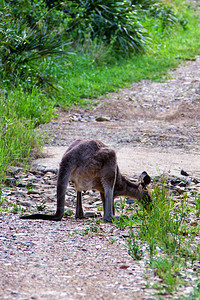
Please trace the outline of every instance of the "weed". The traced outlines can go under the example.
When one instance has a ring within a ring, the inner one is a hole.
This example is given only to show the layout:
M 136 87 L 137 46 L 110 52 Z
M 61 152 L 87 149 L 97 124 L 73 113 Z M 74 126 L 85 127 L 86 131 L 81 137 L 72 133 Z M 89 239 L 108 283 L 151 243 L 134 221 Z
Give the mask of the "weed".
M 200 213 L 200 195 L 197 195 L 197 193 L 195 193 L 195 202 L 196 216 L 199 217 Z
M 45 201 L 43 200 L 41 204 L 38 204 L 36 203 L 37 210 L 40 211 L 44 211 L 46 207 Z
M 129 224 L 129 218 L 130 217 L 121 215 L 118 217 L 113 217 L 113 221 L 112 221 L 115 226 L 119 228 L 121 230 L 128 226 Z
M 186 209 L 184 205 L 185 201 L 182 201 L 182 209 L 179 215 L 173 213 L 174 209 L 174 203 L 171 198 L 169 198 L 165 189 L 164 184 L 160 187 L 155 187 L 152 197 L 154 203 L 154 207 L 151 212 L 147 214 L 143 212 L 142 225 L 139 232 L 140 237 L 148 242 L 149 246 L 149 251 L 151 258 L 156 252 L 156 246 L 160 247 L 163 250 L 174 255 L 179 251 L 181 244 L 182 238 L 179 234 L 180 229 L 185 213 Z
M 64 217 L 71 217 L 73 214 L 74 213 L 73 210 L 69 209 L 66 211 L 65 210 Z
M 2 204 L 3 204 L 5 200 L 2 196 L 2 191 L 0 189 L 0 206 L 2 206 Z
M 98 226 L 91 226 L 90 229 L 91 232 L 96 233 L 100 230 L 99 229 Z
M 9 208 L 9 204 L 10 204 L 7 199 L 8 198 L 2 195 L 2 191 L 0 189 L 0 212 L 5 213 L 3 212 L 8 212 Z
M 22 205 L 15 203 L 8 202 L 5 198 L 0 201 L 0 211 L 6 213 L 4 212 L 9 212 L 15 214 L 24 214 L 28 209 L 23 207 Z
M 164 286 L 165 292 L 170 292 L 174 290 L 177 285 L 177 284 L 181 282 L 180 276 L 180 271 L 182 266 L 182 262 L 175 259 L 169 258 L 158 258 L 151 261 L 151 266 L 158 275 L 163 281 L 164 282 Z M 162 288 L 163 290 L 163 285 Z
M 31 181 L 27 183 L 26 187 L 30 192 L 34 187 L 33 181 L 32 183 Z
M 111 244 L 114 244 L 117 240 L 118 239 L 112 238 L 109 240 Z
M 140 245 L 139 240 L 140 239 L 137 239 L 135 234 L 133 230 L 133 222 L 131 219 L 130 224 L 129 232 L 129 236 L 130 237 L 126 238 L 127 248 L 128 246 L 128 252 L 134 259 L 138 260 L 142 259 L 143 253 L 143 252 Z
M 92 224 L 96 225 L 100 225 L 101 221 L 100 219 L 94 219 L 90 220 L 84 221 L 84 224 L 90 225 L 94 225 Z
M 102 206 L 98 206 L 97 209 L 97 211 L 103 211 L 103 207 Z
M 96 225 L 92 226 L 91 226 L 82 231 L 81 234 L 82 236 L 89 235 L 97 234 L 99 231 L 99 230 L 98 226 L 94 226 Z
M 13 203 L 12 206 L 12 213 L 17 214 L 19 210 L 19 206 L 15 203 Z
M 114 205 L 116 212 L 121 216 L 118 219 L 119 222 L 117 223 L 121 223 L 120 222 L 122 223 L 126 220 L 122 220 L 129 217 L 126 215 L 127 211 L 130 211 L 130 209 L 127 209 L 126 204 L 126 198 L 124 198 L 120 197 L 120 202 L 115 202 Z
M 93 219 L 95 220 L 89 220 L 83 221 L 83 224 L 88 226 L 87 227 L 87 228 L 83 230 L 80 234 L 84 236 L 87 235 L 91 235 L 98 234 L 100 231 L 99 226 L 101 222 L 101 220 L 96 219 L 98 220 Z
M 90 230 L 90 228 L 87 228 L 81 232 L 81 235 L 84 236 L 89 234 Z

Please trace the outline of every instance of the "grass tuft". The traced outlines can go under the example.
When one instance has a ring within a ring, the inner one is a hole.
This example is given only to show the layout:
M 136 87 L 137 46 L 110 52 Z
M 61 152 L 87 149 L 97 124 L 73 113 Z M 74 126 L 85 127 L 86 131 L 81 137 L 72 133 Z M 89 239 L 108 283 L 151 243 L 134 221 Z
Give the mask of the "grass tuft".
M 122 206 L 121 210 L 122 212 L 119 217 L 114 219 L 113 223 L 122 230 L 128 229 L 128 236 L 126 239 L 126 245 L 128 249 L 128 253 L 136 260 L 147 258 L 147 264 L 161 280 L 157 284 L 152 286 L 158 289 L 160 293 L 168 293 L 177 290 L 181 285 L 190 284 L 191 276 L 198 278 L 199 270 L 194 266 L 199 263 L 200 255 L 200 247 L 198 243 L 199 231 L 199 225 L 194 222 L 192 223 L 195 227 L 191 226 L 189 221 L 188 214 L 194 214 L 198 211 L 198 207 L 189 207 L 187 194 L 181 196 L 179 200 L 175 202 L 166 189 L 164 182 L 154 187 L 152 195 L 153 206 L 152 210 L 148 212 L 142 208 L 137 210 L 134 214 L 123 217 L 127 213 L 122 200 L 121 201 Z

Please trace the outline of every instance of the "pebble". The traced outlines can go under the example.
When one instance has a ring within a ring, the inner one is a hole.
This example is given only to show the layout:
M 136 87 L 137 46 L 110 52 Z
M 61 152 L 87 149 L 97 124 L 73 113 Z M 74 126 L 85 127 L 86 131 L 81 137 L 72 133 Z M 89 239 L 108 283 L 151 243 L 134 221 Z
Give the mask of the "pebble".
M 32 207 L 34 203 L 30 201 L 18 201 L 17 203 L 20 205 L 27 207 Z
M 128 204 L 133 204 L 134 203 L 134 199 L 127 199 L 126 202 Z
M 98 122 L 110 121 L 110 118 L 103 116 L 99 116 L 94 119 Z
M 101 249 L 102 248 L 101 245 L 96 245 L 96 249 Z
M 21 198 L 25 198 L 26 196 L 27 195 L 23 192 L 16 192 L 15 195 L 15 197 Z
M 48 266 L 49 265 L 41 264 L 36 264 L 35 267 L 43 268 L 47 268 Z
M 12 187 L 12 186 L 16 186 L 16 179 L 14 178 L 6 178 L 5 183 L 6 185 Z
M 98 216 L 102 217 L 101 216 L 100 212 L 90 211 L 86 211 L 85 213 L 85 217 L 88 218 L 93 217 L 91 218 L 100 217 Z
M 7 170 L 7 174 L 8 174 L 12 176 L 16 176 L 21 170 L 22 172 L 22 168 L 18 167 L 10 166 Z
M 20 294 L 19 293 L 15 291 L 12 291 L 11 294 L 12 295 L 16 296 Z
M 182 169 L 181 171 L 181 175 L 185 176 L 189 176 L 189 174 L 185 171 Z
M 29 195 L 38 194 L 40 192 L 37 190 L 28 190 L 27 193 Z

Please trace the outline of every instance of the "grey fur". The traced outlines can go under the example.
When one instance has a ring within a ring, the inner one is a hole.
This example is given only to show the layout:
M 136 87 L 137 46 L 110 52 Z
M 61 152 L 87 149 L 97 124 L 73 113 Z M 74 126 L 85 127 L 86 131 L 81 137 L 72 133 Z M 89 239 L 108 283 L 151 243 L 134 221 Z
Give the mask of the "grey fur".
M 140 202 L 143 202 L 147 204 L 151 202 L 150 194 L 146 186 L 150 182 L 150 178 L 146 172 L 143 172 L 138 183 L 133 183 L 122 175 L 117 164 L 116 154 L 115 151 L 109 148 L 101 142 L 96 140 L 83 140 L 79 139 L 72 143 L 71 145 L 64 154 L 60 164 L 57 182 L 57 210 L 55 215 L 35 214 L 21 217 L 24 219 L 46 219 L 58 221 L 62 219 L 64 213 L 65 197 L 67 187 L 69 180 L 73 183 L 77 191 L 76 218 L 83 218 L 84 216 L 82 205 L 81 192 L 86 190 L 95 189 L 99 191 L 103 202 L 104 212 L 104 220 L 110 222 L 111 222 L 114 214 L 114 198 L 118 196 L 127 196 L 135 198 Z

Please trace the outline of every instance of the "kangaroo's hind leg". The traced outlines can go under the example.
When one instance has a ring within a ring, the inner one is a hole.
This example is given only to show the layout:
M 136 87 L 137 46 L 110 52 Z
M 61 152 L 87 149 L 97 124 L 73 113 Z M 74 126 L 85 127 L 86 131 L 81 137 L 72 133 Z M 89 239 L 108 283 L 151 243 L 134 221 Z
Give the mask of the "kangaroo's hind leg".
M 77 198 L 76 207 L 76 211 L 75 218 L 80 218 L 80 219 L 85 217 L 84 214 L 82 206 L 82 193 L 79 191 L 77 191 Z
M 104 193 L 101 192 L 100 194 L 103 205 L 103 209 L 105 212 L 105 197 Z M 113 215 L 115 215 L 115 211 L 114 200 L 113 201 Z

